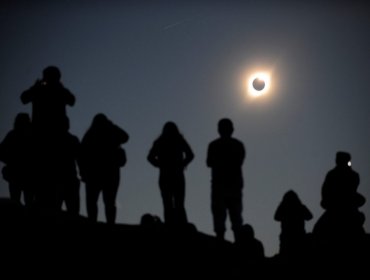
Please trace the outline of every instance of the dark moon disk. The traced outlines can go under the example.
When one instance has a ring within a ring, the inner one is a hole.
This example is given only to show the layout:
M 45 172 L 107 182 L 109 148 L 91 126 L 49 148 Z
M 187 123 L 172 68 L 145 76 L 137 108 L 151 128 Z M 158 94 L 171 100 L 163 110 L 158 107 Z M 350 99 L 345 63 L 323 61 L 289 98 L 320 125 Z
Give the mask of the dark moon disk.
M 265 87 L 265 83 L 262 79 L 258 78 L 257 78 L 255 79 L 254 79 L 252 84 L 254 89 L 258 91 L 260 91 L 264 89 Z

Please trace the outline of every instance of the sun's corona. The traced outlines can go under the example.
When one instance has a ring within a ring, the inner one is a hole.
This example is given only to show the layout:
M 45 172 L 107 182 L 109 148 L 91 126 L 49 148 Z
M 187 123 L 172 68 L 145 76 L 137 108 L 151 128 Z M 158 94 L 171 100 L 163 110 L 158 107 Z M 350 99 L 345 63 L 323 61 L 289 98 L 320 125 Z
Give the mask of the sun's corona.
M 263 95 L 267 93 L 270 88 L 271 79 L 269 74 L 264 72 L 257 72 L 259 73 L 255 73 L 249 77 L 248 82 L 248 92 L 251 96 L 256 97 L 262 96 Z

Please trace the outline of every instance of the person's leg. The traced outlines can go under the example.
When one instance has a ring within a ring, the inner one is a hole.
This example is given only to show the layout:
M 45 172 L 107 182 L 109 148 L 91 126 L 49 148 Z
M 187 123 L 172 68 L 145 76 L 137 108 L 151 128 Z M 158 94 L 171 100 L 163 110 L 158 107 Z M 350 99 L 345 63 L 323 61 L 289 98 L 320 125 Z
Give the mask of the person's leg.
M 116 220 L 116 198 L 118 190 L 119 184 L 119 179 L 115 178 L 113 178 L 113 180 L 106 181 L 105 184 L 106 184 L 103 189 L 103 199 L 105 207 L 105 212 L 106 220 L 108 224 L 114 224 Z
M 229 210 L 229 214 L 233 232 L 234 234 L 234 241 L 238 240 L 238 235 L 242 226 L 243 222 L 242 213 L 242 198 L 241 194 L 236 194 L 228 198 L 228 201 L 227 206 Z
M 28 208 L 32 207 L 32 206 L 34 202 L 34 192 L 31 185 L 28 185 L 23 188 L 23 193 L 25 205 Z
M 174 205 L 176 217 L 176 223 L 183 224 L 187 223 L 187 217 L 185 207 L 185 180 L 184 175 L 182 172 L 178 177 L 176 181 L 176 185 L 174 185 Z
M 88 217 L 91 221 L 96 222 L 97 220 L 98 213 L 98 209 L 97 202 L 99 197 L 100 191 L 100 189 L 96 184 L 92 183 L 86 183 L 86 204 Z
M 166 225 L 171 225 L 173 224 L 175 219 L 174 210 L 174 195 L 173 186 L 172 173 L 168 172 L 165 170 L 161 170 L 160 172 L 159 181 L 159 185 L 163 204 L 164 214 L 164 221 Z
M 211 198 L 211 207 L 213 218 L 214 231 L 215 231 L 217 238 L 222 239 L 223 241 L 226 229 L 225 225 L 227 214 L 226 210 L 226 206 L 224 202 L 224 198 L 222 194 L 218 192 L 212 191 Z
M 80 187 L 80 182 L 77 178 L 76 180 L 72 180 L 69 184 L 66 189 L 66 193 L 65 202 L 68 213 L 72 215 L 78 215 L 80 210 L 80 193 L 79 195 Z
M 174 220 L 174 216 L 173 211 L 174 213 L 173 206 L 173 202 L 172 193 L 169 191 L 167 187 L 163 186 L 160 187 L 160 188 L 163 205 L 164 215 L 164 223 L 168 225 L 173 224 Z

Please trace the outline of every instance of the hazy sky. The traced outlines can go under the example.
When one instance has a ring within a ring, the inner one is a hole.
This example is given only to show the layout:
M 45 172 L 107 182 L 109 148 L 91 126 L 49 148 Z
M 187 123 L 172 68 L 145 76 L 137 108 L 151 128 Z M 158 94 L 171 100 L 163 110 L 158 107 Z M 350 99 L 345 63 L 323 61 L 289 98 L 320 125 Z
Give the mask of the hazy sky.
M 186 207 L 189 220 L 202 232 L 213 234 L 210 206 L 210 171 L 205 164 L 208 143 L 217 137 L 217 121 L 226 116 L 233 120 L 235 128 L 234 136 L 244 142 L 248 154 L 243 169 L 245 182 L 243 219 L 254 227 L 256 237 L 262 241 L 268 256 L 278 253 L 280 224 L 273 220 L 274 213 L 285 192 L 293 188 L 315 217 L 305 225 L 309 232 L 324 210 L 320 206 L 320 191 L 326 172 L 333 167 L 336 150 L 345 150 L 352 154 L 354 169 L 359 172 L 361 180 L 359 191 L 369 200 L 361 209 L 367 217 L 365 231 L 370 232 L 370 79 L 370 5 L 359 1 L 244 1 L 62 1 L 32 1 L 2 0 L 0 4 L 0 140 L 12 128 L 14 117 L 19 112 L 30 112 L 31 107 L 20 103 L 20 93 L 31 86 L 47 65 L 56 65 L 62 70 L 62 83 L 76 95 L 76 105 L 68 109 L 71 125 L 71 132 L 81 138 L 89 126 L 95 113 L 104 113 L 130 134 L 130 140 L 125 146 L 129 163 L 123 168 L 118 198 L 118 222 L 136 224 L 144 213 L 148 212 L 162 216 L 162 203 L 158 186 L 158 171 L 147 162 L 146 157 L 152 143 L 160 133 L 165 122 L 171 120 L 176 123 L 195 153 L 195 158 L 186 171 Z M 271 90 L 265 98 L 251 99 L 246 94 L 246 82 L 249 74 L 259 70 L 271 71 Z M 0 196 L 8 196 L 7 184 L 0 178 Z M 81 192 L 83 203 L 81 212 L 85 215 L 83 186 Z M 228 239 L 233 237 L 228 230 Z

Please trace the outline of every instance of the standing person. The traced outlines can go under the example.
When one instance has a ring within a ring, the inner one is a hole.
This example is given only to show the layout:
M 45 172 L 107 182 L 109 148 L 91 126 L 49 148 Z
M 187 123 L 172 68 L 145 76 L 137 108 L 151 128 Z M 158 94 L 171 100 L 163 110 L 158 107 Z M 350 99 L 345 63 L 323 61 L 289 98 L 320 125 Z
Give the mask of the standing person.
M 128 141 L 129 135 L 122 129 L 116 125 L 103 114 L 100 113 L 95 116 L 90 127 L 84 136 L 81 142 L 81 147 L 79 161 L 80 176 L 86 185 L 86 201 L 88 217 L 93 221 L 97 221 L 98 211 L 98 206 L 97 204 L 100 193 L 102 192 L 105 209 L 105 214 L 107 223 L 114 224 L 116 219 L 116 198 L 120 181 L 120 168 L 124 166 L 126 162 L 126 155 L 124 149 L 120 146 Z
M 214 230 L 218 239 L 224 239 L 226 229 L 225 224 L 228 211 L 232 226 L 235 241 L 237 240 L 237 236 L 243 222 L 242 215 L 242 194 L 243 184 L 242 167 L 246 154 L 244 146 L 242 142 L 232 137 L 234 130 L 232 120 L 225 118 L 218 121 L 218 132 L 220 137 L 209 144 L 207 156 L 207 166 L 211 168 L 211 175 L 212 179 L 211 188 L 211 206 L 213 217 Z
M 61 71 L 55 66 L 48 66 L 43 71 L 43 76 L 41 80 L 38 79 L 33 86 L 21 94 L 21 100 L 23 104 L 32 103 L 32 118 L 33 128 L 38 133 L 47 131 L 48 135 L 52 131 L 56 131 L 63 127 L 64 120 L 67 116 L 66 111 L 66 105 L 73 106 L 75 102 L 75 97 L 69 90 L 65 88 L 61 82 Z
M 5 180 L 8 181 L 10 197 L 15 202 L 21 203 L 21 197 L 23 192 L 24 204 L 28 207 L 32 205 L 34 197 L 31 180 L 31 121 L 29 115 L 26 113 L 20 113 L 16 116 L 13 129 L 9 132 L 0 144 L 0 161 L 4 162 L 6 165 L 3 169 L 3 175 Z
M 183 136 L 179 131 L 177 125 L 173 122 L 167 122 L 163 128 L 162 134 L 155 140 L 147 158 L 149 162 L 160 170 L 159 181 L 159 185 L 164 207 L 164 217 L 165 223 L 170 225 L 177 224 L 183 224 L 187 222 L 187 218 L 184 204 L 185 202 L 185 180 L 184 171 L 187 166 L 193 159 L 194 155 L 189 145 Z
M 62 160 L 58 155 L 56 148 L 60 142 L 59 136 L 65 129 L 65 121 L 67 117 L 66 106 L 73 106 L 75 102 L 75 97 L 69 90 L 65 88 L 61 82 L 61 71 L 55 66 L 48 66 L 43 71 L 43 75 L 41 80 L 36 80 L 35 84 L 21 94 L 21 100 L 23 104 L 32 103 L 32 151 L 33 163 L 32 180 L 35 192 L 35 203 L 38 208 L 55 213 L 58 211 L 58 192 L 57 188 L 58 183 L 55 174 L 56 169 L 52 163 L 57 162 Z

